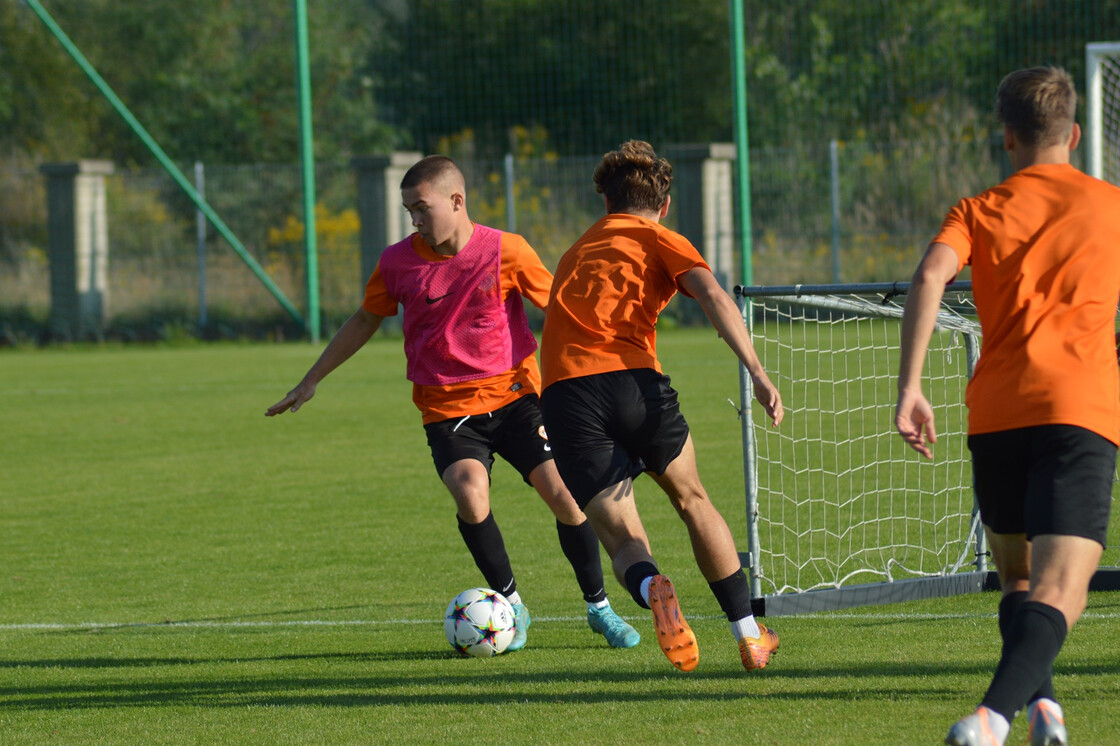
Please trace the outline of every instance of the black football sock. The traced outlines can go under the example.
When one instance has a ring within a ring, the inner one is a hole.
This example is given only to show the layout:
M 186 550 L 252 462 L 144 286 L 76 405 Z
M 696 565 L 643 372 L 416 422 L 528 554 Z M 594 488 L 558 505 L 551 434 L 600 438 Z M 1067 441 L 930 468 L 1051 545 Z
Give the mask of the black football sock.
M 999 626 L 1002 638 L 1006 640 L 1008 629 L 1015 614 L 1026 600 L 1028 595 L 1027 591 L 1018 591 L 1003 596 L 999 605 Z M 1051 671 L 1035 693 L 1028 698 L 1027 702 L 1029 703 L 1041 698 L 1056 699 L 1054 691 Z
M 1003 715 L 1009 723 L 1049 676 L 1053 661 L 1059 653 L 1067 633 L 1067 625 L 1063 614 L 1054 607 L 1034 601 L 1024 601 L 1010 623 L 1005 637 L 1002 655 L 991 684 L 981 704 Z
M 744 570 L 740 569 L 727 578 L 708 584 L 729 621 L 734 622 L 753 614 L 752 610 L 750 588 Z
M 638 605 L 649 610 L 650 607 L 647 601 L 642 597 L 641 590 L 642 583 L 645 579 L 658 574 L 658 569 L 653 563 L 647 562 L 638 562 L 626 569 L 624 576 L 627 588 Z
M 606 599 L 598 538 L 587 519 L 576 527 L 556 521 L 557 531 L 561 548 L 572 567 L 585 601 L 595 603 Z
M 490 588 L 508 596 L 516 591 L 516 584 L 502 536 L 491 511 L 483 521 L 477 524 L 468 524 L 457 516 L 459 530 L 478 567 Z

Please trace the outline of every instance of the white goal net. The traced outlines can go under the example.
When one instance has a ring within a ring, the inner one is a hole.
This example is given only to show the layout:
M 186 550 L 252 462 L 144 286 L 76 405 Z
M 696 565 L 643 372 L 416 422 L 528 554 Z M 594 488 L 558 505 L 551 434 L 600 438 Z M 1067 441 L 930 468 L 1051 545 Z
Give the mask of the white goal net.
M 930 348 L 924 378 L 925 391 L 935 409 L 938 440 L 933 461 L 923 459 L 904 443 L 893 427 L 897 388 L 899 326 L 904 296 L 894 297 L 902 284 L 737 288 L 758 351 L 786 404 L 786 418 L 779 428 L 769 427 L 764 417 L 744 418 L 744 459 L 747 485 L 748 551 L 744 558 L 755 599 L 764 599 L 764 613 L 771 615 L 978 591 L 987 578 L 986 561 L 974 505 L 966 431 L 965 386 L 979 353 L 979 331 L 967 283 L 950 286 Z M 743 376 L 743 401 L 749 401 L 749 378 Z
M 1088 161 L 1086 171 L 1096 177 L 1120 185 L 1120 42 L 1101 42 L 1088 44 L 1086 48 L 1087 92 L 1087 113 L 1086 140 Z

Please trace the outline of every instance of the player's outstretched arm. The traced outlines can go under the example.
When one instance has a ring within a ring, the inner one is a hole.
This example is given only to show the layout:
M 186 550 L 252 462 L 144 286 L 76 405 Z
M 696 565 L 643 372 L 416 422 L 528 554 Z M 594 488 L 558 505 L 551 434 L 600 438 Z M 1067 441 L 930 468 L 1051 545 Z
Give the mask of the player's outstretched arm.
M 780 394 L 768 377 L 756 353 L 738 307 L 716 280 L 711 271 L 703 267 L 696 267 L 680 276 L 680 285 L 695 299 L 699 302 L 705 313 L 722 338 L 741 360 L 751 377 L 755 396 L 776 427 L 784 418 L 784 409 Z
M 934 330 L 945 286 L 957 274 L 957 253 L 946 244 L 933 243 L 928 248 L 912 278 L 904 309 L 900 339 L 900 365 L 898 383 L 899 396 L 895 416 L 895 427 L 906 443 L 927 458 L 932 458 L 931 444 L 936 442 L 936 432 L 932 408 L 922 392 L 922 373 L 930 339 Z
M 265 415 L 274 416 L 289 410 L 294 413 L 314 396 L 317 385 L 323 378 L 348 359 L 369 340 L 381 325 L 383 318 L 359 308 L 343 325 L 330 341 L 322 354 L 300 382 L 278 402 L 267 409 Z

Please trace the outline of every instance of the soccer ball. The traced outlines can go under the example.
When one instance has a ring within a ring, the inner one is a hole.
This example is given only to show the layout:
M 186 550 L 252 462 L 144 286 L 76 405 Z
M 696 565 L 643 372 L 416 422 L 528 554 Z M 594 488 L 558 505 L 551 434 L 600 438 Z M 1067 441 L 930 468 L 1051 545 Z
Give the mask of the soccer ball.
M 461 654 L 477 657 L 489 657 L 503 653 L 514 638 L 515 616 L 512 606 L 504 596 L 488 588 L 473 588 L 464 591 L 455 597 L 447 608 L 444 623 L 445 632 L 448 642 Z

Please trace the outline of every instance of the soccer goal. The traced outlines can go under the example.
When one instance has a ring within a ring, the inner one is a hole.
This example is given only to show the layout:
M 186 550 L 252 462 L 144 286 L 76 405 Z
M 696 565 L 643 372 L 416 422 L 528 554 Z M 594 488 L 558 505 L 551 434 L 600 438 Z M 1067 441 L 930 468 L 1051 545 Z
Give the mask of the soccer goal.
M 858 285 L 739 287 L 735 291 L 759 354 L 783 397 L 787 414 L 779 429 L 742 415 L 748 535 L 743 564 L 748 570 L 757 613 L 774 616 L 974 592 L 991 587 L 985 542 L 974 503 L 966 435 L 965 385 L 979 356 L 980 338 L 969 282 L 949 285 L 930 346 L 924 377 L 926 394 L 935 408 L 938 440 L 933 461 L 924 460 L 904 443 L 894 429 L 899 333 L 906 282 Z M 740 366 L 742 402 L 751 402 L 750 378 Z
M 1086 171 L 1093 176 L 1120 185 L 1120 42 L 1089 43 L 1086 48 L 1087 94 L 1087 124 L 1086 128 L 1087 164 Z

